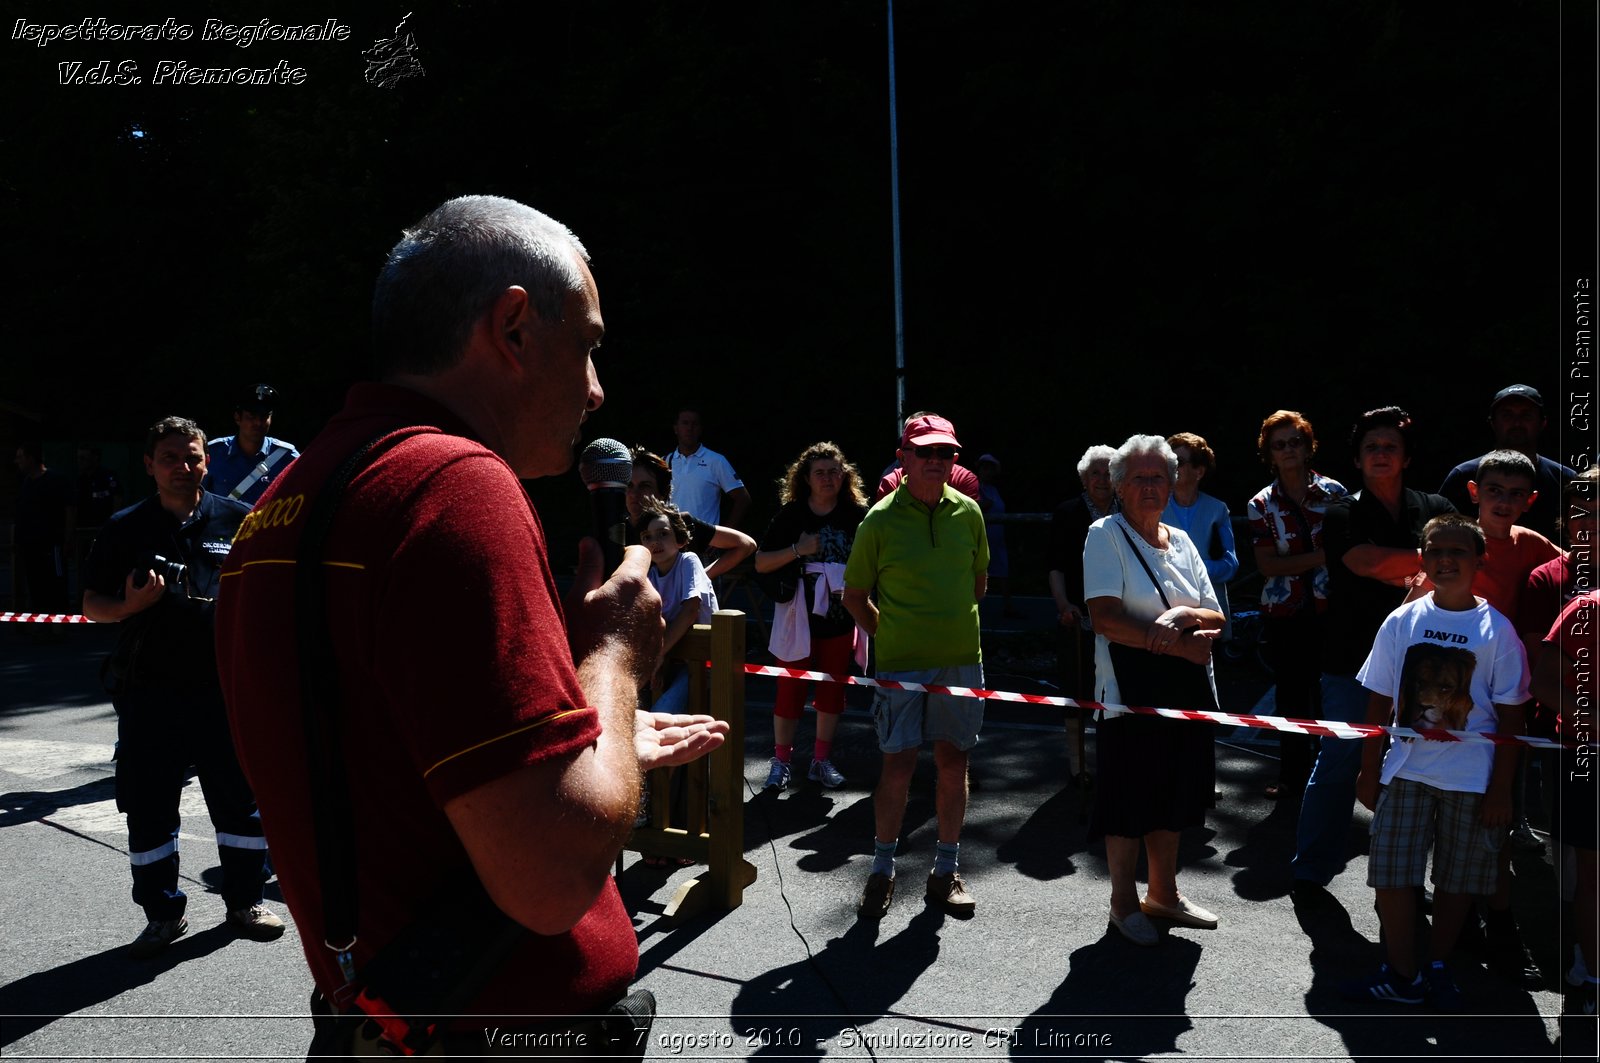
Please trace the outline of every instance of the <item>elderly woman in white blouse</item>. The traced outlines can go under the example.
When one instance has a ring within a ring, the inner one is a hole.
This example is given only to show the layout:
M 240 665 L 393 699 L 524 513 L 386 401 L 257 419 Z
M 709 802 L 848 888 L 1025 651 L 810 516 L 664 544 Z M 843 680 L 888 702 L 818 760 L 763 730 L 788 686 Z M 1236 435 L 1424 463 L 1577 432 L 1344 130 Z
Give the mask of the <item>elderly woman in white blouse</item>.
M 1122 511 L 1093 523 L 1084 546 L 1085 599 L 1096 633 L 1097 700 L 1113 704 L 1205 709 L 1217 707 L 1210 651 L 1224 621 L 1202 554 L 1184 532 L 1161 521 L 1177 475 L 1177 460 L 1170 446 L 1159 436 L 1135 435 L 1118 448 L 1109 468 Z M 1138 945 L 1155 945 L 1161 938 L 1153 919 L 1190 927 L 1215 928 L 1218 917 L 1179 894 L 1176 876 L 1180 830 L 1202 824 L 1216 783 L 1211 725 L 1132 713 L 1105 718 L 1097 731 L 1098 789 L 1090 835 L 1104 838 L 1112 884 L 1110 924 Z M 1149 878 L 1147 896 L 1140 901 L 1135 874 L 1141 840 L 1148 858 Z

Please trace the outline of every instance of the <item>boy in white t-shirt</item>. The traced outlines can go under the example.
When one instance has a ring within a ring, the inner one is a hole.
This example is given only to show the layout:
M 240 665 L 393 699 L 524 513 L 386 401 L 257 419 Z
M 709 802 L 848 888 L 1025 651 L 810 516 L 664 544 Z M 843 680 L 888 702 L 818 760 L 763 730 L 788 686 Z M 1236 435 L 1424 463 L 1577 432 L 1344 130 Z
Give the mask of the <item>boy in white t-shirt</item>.
M 1416 1005 L 1428 997 L 1438 1010 L 1460 1010 L 1462 995 L 1444 966 L 1475 896 L 1493 892 L 1498 858 L 1511 819 L 1511 784 L 1517 748 L 1487 743 L 1395 738 L 1379 766 L 1382 739 L 1366 738 L 1356 796 L 1373 814 L 1368 881 L 1375 889 L 1389 959 L 1373 977 L 1344 985 L 1347 996 Z M 1470 518 L 1449 513 L 1429 521 L 1423 530 L 1422 569 L 1434 586 L 1432 593 L 1400 606 L 1384 620 L 1358 679 L 1369 692 L 1367 723 L 1427 729 L 1520 734 L 1529 689 L 1525 653 L 1510 621 L 1470 590 L 1486 548 L 1483 532 Z M 1418 973 L 1415 962 L 1415 891 L 1422 886 L 1430 849 L 1433 855 L 1433 927 L 1427 969 Z

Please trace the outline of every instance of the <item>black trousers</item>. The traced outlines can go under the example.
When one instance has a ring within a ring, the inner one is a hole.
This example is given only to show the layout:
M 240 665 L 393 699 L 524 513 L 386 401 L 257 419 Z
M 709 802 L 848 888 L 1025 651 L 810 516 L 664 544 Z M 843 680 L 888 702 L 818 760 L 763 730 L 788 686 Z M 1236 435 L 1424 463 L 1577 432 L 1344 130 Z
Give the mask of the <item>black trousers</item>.
M 134 900 L 152 921 L 176 919 L 186 910 L 186 895 L 178 885 L 179 800 L 190 766 L 195 767 L 217 839 L 223 881 L 222 894 L 228 911 L 261 902 L 267 852 L 257 808 L 236 756 L 221 695 L 215 690 L 142 685 L 119 693 L 113 700 L 119 716 L 116 788 L 117 808 L 127 816 Z
M 1276 687 L 1275 702 L 1278 715 L 1300 719 L 1315 719 L 1320 711 L 1321 653 L 1324 626 L 1322 617 L 1311 611 L 1291 617 L 1264 617 L 1265 644 L 1263 652 L 1274 673 Z M 1317 740 L 1314 736 L 1279 732 L 1280 754 L 1279 784 L 1294 793 L 1303 791 L 1311 770 Z

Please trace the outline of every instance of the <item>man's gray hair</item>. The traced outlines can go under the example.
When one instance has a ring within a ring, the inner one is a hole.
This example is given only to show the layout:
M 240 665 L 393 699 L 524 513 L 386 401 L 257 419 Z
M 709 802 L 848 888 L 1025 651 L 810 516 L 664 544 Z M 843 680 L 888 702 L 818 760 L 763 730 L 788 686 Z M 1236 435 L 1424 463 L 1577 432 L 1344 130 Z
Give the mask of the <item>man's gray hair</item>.
M 463 196 L 444 203 L 407 230 L 389 254 L 376 284 L 373 302 L 374 357 L 380 376 L 402 373 L 433 374 L 459 362 L 473 328 L 499 295 L 514 285 L 525 288 L 541 321 L 558 323 L 568 293 L 582 290 L 585 284 L 576 259 L 590 260 L 582 244 L 566 226 L 517 201 L 493 196 Z
M 1090 467 L 1094 462 L 1102 460 L 1110 461 L 1117 454 L 1113 447 L 1103 444 L 1089 446 L 1077 463 L 1077 472 L 1080 482 L 1084 481 Z
M 1128 438 L 1113 454 L 1109 469 L 1113 488 L 1120 488 L 1124 480 L 1128 464 L 1135 458 L 1153 455 L 1164 460 L 1167 466 L 1169 484 L 1177 481 L 1177 459 L 1175 453 L 1163 437 L 1152 435 L 1135 435 Z

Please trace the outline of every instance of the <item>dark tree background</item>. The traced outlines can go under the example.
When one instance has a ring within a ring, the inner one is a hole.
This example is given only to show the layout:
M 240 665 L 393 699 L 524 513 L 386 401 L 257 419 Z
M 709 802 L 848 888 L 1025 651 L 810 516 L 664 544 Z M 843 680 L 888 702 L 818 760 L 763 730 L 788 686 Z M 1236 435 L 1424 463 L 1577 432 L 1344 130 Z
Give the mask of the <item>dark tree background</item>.
M 77 440 L 133 445 L 152 419 L 180 411 L 225 434 L 233 392 L 260 379 L 281 389 L 277 434 L 305 444 L 366 367 L 369 285 L 398 231 L 448 195 L 483 191 L 523 199 L 571 225 L 591 248 L 609 332 L 599 365 L 608 398 L 590 432 L 666 447 L 678 402 L 704 406 L 708 444 L 729 454 L 757 497 L 757 524 L 774 506 L 772 479 L 805 442 L 834 437 L 874 475 L 895 443 L 886 6 L 879 0 L 778 3 L 420 2 L 337 14 L 353 31 L 347 43 L 6 43 L 0 85 L 11 104 L 3 129 L 7 340 L 0 394 L 10 434 L 40 434 L 63 464 Z M 1504 383 L 1531 382 L 1552 400 L 1547 452 L 1570 451 L 1556 406 L 1571 347 L 1570 262 L 1593 278 L 1593 178 L 1562 191 L 1562 157 L 1593 157 L 1593 5 L 1529 0 L 1455 6 L 1363 0 L 1211 3 L 1077 0 L 1051 5 L 924 0 L 896 6 L 908 402 L 952 415 L 968 450 L 1002 457 L 1011 510 L 1046 510 L 1076 484 L 1072 469 L 1084 446 L 1141 431 L 1199 430 L 1220 452 L 1214 491 L 1236 509 L 1267 477 L 1252 452 L 1260 418 L 1284 405 L 1308 412 L 1327 444 L 1317 466 L 1338 477 L 1349 471 L 1345 427 L 1360 409 L 1397 401 L 1418 416 L 1426 440 L 1411 469 L 1419 487 L 1487 446 L 1486 403 Z M 200 66 L 305 67 L 303 86 L 154 86 L 159 59 Z M 385 89 L 364 81 L 362 54 L 408 11 L 425 74 Z M 141 86 L 58 85 L 58 62 L 135 59 Z M 119 4 L 118 21 L 231 19 L 227 9 Z M 1 27 L 101 13 L 9 4 Z M 559 536 L 574 481 L 534 488 Z M 291 24 L 334 13 L 277 3 L 268 17 Z

